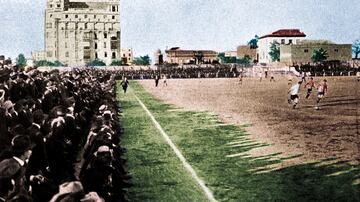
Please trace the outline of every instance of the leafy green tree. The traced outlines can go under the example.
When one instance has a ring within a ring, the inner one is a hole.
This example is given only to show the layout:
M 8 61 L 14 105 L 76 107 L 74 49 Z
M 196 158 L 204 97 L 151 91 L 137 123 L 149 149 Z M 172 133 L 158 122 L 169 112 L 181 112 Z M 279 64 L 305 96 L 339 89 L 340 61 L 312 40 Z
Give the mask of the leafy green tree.
M 135 57 L 133 61 L 133 64 L 136 65 L 150 65 L 151 61 L 149 56 L 148 55 L 144 55 L 146 56 Z
M 246 55 L 242 58 L 237 59 L 237 62 L 235 63 L 246 65 L 250 65 L 251 63 L 251 57 L 247 55 Z
M 111 64 L 109 65 L 114 66 L 121 66 L 122 65 L 122 61 L 120 60 L 113 60 Z
M 203 63 L 203 60 L 204 56 L 203 52 L 199 51 L 196 51 L 194 54 L 194 58 L 197 64 L 199 64 Z
M 52 66 L 58 67 L 63 66 L 65 65 L 60 62 L 60 61 L 56 61 L 52 64 L 55 64 Z
M 327 51 L 322 48 L 318 49 L 317 49 L 313 51 L 313 54 L 311 58 L 313 62 L 321 62 L 325 61 L 328 57 L 328 55 Z
M 273 62 L 280 61 L 280 45 L 279 43 L 275 41 L 276 42 L 271 43 L 270 50 L 269 54 Z
M 357 59 L 360 53 L 360 39 L 356 39 L 358 40 L 355 40 L 352 46 L 352 50 L 354 54 L 356 59 Z
M 226 57 L 225 58 L 225 54 L 226 53 L 222 52 L 217 55 L 219 56 L 217 56 L 220 62 L 221 63 L 225 63 Z
M 88 62 L 88 66 L 106 66 L 106 63 L 101 60 L 97 59 L 94 60 L 89 63 Z
M 258 45 L 259 36 L 258 35 L 254 35 L 256 36 L 248 42 L 248 46 L 249 45 L 251 49 L 255 49 L 259 47 L 258 46 L 257 43 Z
M 25 67 L 27 62 L 26 58 L 25 58 L 24 54 L 21 53 L 21 55 L 20 53 L 16 59 L 16 64 L 20 67 Z

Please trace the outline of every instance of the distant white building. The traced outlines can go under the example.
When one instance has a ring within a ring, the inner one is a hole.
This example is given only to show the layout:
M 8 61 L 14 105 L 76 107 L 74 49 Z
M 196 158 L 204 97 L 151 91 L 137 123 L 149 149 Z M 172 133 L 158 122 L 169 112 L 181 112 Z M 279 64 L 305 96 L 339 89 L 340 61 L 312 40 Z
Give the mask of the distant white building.
M 226 51 L 224 52 L 225 56 L 226 57 L 237 57 L 237 51 Z
M 133 59 L 133 53 L 132 49 L 128 48 L 124 48 L 122 49 L 121 50 L 121 60 L 123 64 L 132 65 Z
M 34 51 L 31 53 L 32 57 L 31 59 L 36 62 L 37 61 L 46 60 L 46 52 L 44 51 Z
M 270 34 L 265 35 L 259 38 L 258 45 L 257 54 L 257 58 L 259 63 L 270 63 L 273 61 L 272 60 L 269 54 L 272 43 L 276 42 L 282 45 L 291 44 L 297 44 L 298 42 L 306 37 L 306 35 L 298 29 L 281 29 L 279 30 L 274 32 Z
M 84 65 L 96 59 L 102 60 L 108 65 L 114 60 L 121 60 L 120 35 L 121 35 L 120 22 L 120 0 L 47 0 L 45 15 L 45 42 L 46 60 L 53 62 L 57 61 L 70 66 L 79 66 Z

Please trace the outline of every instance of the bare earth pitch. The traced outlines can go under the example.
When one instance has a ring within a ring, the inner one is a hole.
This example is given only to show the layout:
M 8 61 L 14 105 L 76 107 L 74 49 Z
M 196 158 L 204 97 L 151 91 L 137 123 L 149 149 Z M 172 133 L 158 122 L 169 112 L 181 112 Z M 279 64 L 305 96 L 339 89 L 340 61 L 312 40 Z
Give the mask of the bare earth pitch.
M 267 79 L 262 80 L 251 78 L 245 78 L 242 85 L 238 83 L 238 79 L 174 79 L 168 80 L 168 86 L 159 85 L 156 89 L 153 80 L 146 80 L 140 81 L 144 88 L 163 101 L 183 108 L 187 110 L 204 110 L 217 113 L 224 122 L 236 124 L 252 124 L 246 129 L 252 138 L 257 141 L 272 144 L 269 146 L 251 150 L 250 156 L 261 156 L 280 152 L 284 156 L 290 156 L 299 155 L 299 157 L 281 163 L 277 165 L 273 165 L 273 169 L 276 169 L 305 162 L 336 158 L 336 161 L 340 160 L 358 164 L 360 160 L 360 136 L 359 132 L 360 106 L 360 82 L 356 82 L 354 78 L 344 78 L 334 77 L 328 78 L 329 92 L 322 102 L 320 111 L 314 109 L 316 94 L 316 89 L 309 99 L 305 99 L 306 92 L 303 84 L 300 96 L 300 103 L 296 109 L 292 109 L 287 102 L 287 91 L 290 87 L 286 78 L 277 78 L 277 82 L 271 82 Z M 324 78 L 319 77 L 315 79 L 316 84 Z

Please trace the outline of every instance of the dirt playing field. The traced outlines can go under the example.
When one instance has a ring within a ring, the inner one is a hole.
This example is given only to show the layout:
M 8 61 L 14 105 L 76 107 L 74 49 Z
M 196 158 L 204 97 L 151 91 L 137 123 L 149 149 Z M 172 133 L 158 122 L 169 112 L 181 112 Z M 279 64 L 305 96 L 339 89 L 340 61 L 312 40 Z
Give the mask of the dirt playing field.
M 354 78 L 334 77 L 328 78 L 329 93 L 322 102 L 320 110 L 314 110 L 316 96 L 315 91 L 308 100 L 304 99 L 306 94 L 303 84 L 300 96 L 300 103 L 295 110 L 287 103 L 289 85 L 286 78 L 276 78 L 276 82 L 271 82 L 267 79 L 261 82 L 254 78 L 245 78 L 241 86 L 237 79 L 170 79 L 166 87 L 162 82 L 156 89 L 154 80 L 144 80 L 140 82 L 146 89 L 158 98 L 166 102 L 188 110 L 205 110 L 217 114 L 223 121 L 240 125 L 251 124 L 246 130 L 254 140 L 272 145 L 252 150 L 251 155 L 260 156 L 282 152 L 282 156 L 293 156 L 298 155 L 298 157 L 284 162 L 278 165 L 273 165 L 275 169 L 311 161 L 318 161 L 332 158 L 358 164 L 360 160 L 360 82 L 356 82 Z M 324 78 L 315 78 L 316 83 Z

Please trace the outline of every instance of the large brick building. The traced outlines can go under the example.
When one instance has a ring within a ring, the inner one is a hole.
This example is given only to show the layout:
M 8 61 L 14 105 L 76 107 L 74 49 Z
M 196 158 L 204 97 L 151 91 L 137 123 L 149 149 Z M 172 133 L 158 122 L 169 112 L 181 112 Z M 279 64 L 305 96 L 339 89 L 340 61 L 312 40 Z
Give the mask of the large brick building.
M 319 50 L 321 48 L 327 52 L 328 56 L 327 61 L 333 61 L 335 60 L 340 61 L 347 62 L 352 60 L 352 44 L 335 44 L 329 41 L 319 40 L 303 40 L 296 44 L 288 45 L 280 45 L 280 62 L 287 64 L 287 65 L 311 63 L 313 54 L 315 50 Z
M 71 66 L 77 66 L 84 65 L 96 59 L 100 59 L 109 65 L 114 60 L 121 60 L 120 35 L 120 14 L 119 10 L 120 6 L 120 0 L 47 0 L 45 15 L 45 52 L 46 60 L 53 61 L 59 61 L 64 64 Z

